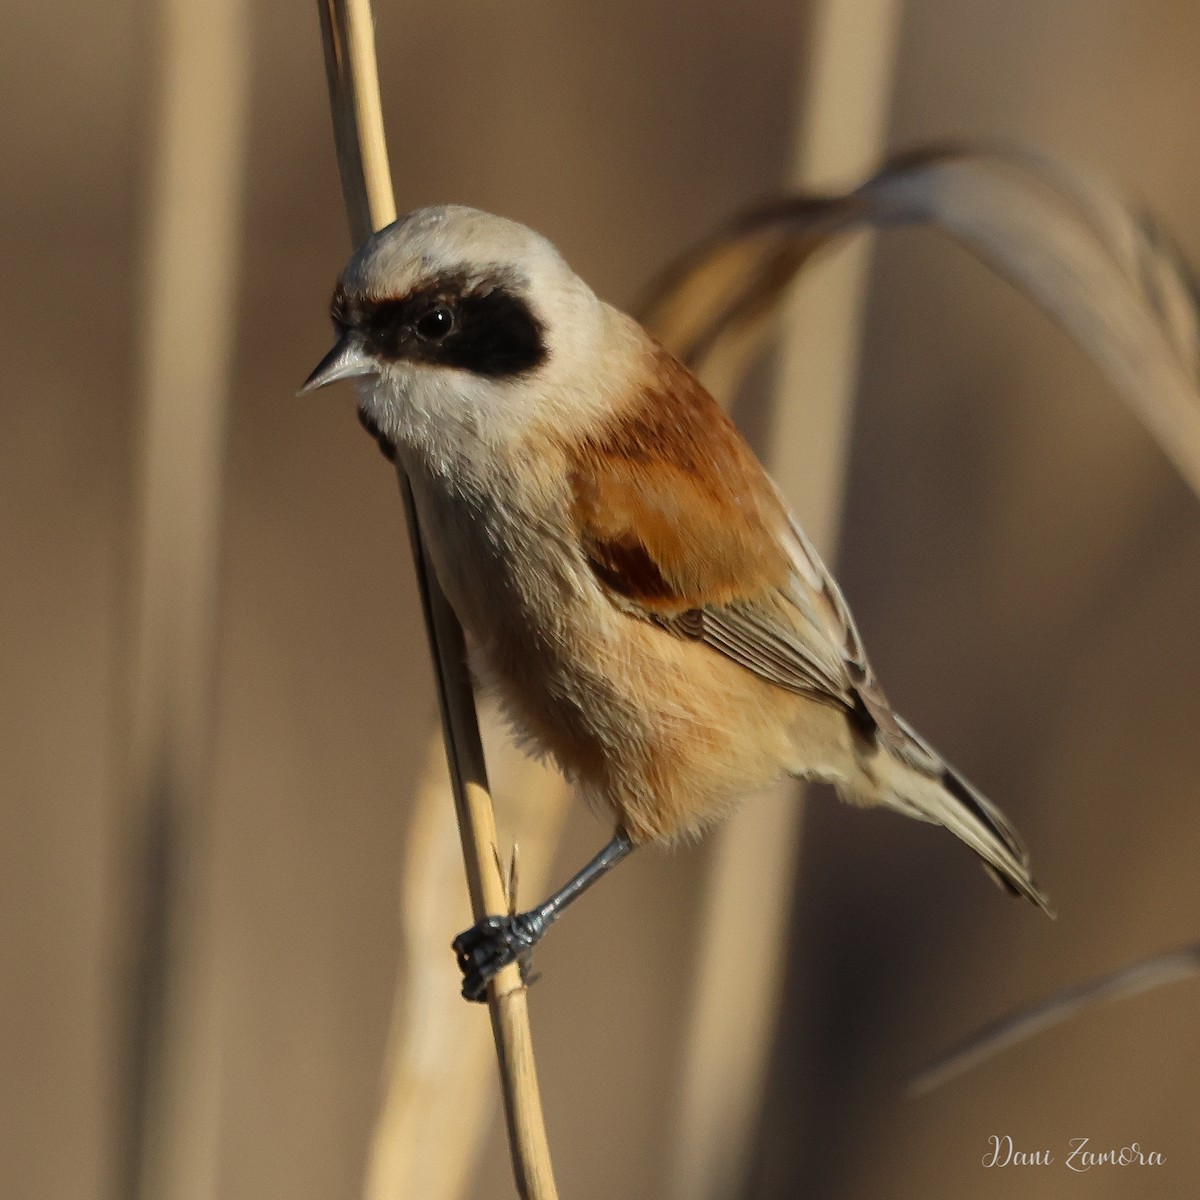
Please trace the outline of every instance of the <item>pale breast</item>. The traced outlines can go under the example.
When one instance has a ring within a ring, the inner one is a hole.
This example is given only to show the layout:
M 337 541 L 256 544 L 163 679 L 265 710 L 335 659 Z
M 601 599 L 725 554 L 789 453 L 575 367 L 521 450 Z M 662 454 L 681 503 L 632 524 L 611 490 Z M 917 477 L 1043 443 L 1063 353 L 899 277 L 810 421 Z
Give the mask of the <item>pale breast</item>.
M 615 723 L 627 729 L 634 714 L 605 664 L 621 651 L 621 617 L 597 590 L 568 525 L 565 473 L 548 450 L 534 468 L 493 470 L 485 477 L 466 468 L 449 473 L 431 472 L 420 462 L 407 463 L 419 514 L 438 578 L 467 633 L 474 665 L 483 682 L 500 693 L 516 723 L 574 779 L 595 772 L 618 738 L 609 732 Z
M 668 839 L 697 832 L 741 796 L 767 784 L 785 770 L 826 774 L 826 764 L 797 759 L 795 731 L 814 702 L 777 687 L 694 638 L 680 636 L 663 625 L 711 595 L 725 599 L 742 586 L 771 584 L 788 566 L 781 552 L 746 556 L 764 521 L 778 519 L 779 503 L 730 425 L 701 426 L 711 399 L 675 388 L 668 396 L 646 391 L 641 410 L 592 440 L 526 437 L 510 449 L 490 445 L 485 460 L 444 444 L 440 455 L 406 461 L 439 579 L 467 632 L 479 676 L 498 693 L 528 744 L 552 756 L 567 776 L 613 813 L 635 840 Z M 841 738 L 845 720 L 831 709 L 813 718 L 830 724 L 834 740 Z

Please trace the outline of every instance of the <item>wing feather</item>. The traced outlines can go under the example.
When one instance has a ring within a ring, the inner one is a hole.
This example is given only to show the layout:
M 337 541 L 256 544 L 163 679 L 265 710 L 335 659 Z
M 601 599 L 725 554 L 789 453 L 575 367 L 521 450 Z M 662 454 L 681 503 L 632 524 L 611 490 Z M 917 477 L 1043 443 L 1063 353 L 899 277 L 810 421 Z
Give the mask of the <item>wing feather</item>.
M 583 552 L 598 580 L 618 605 L 680 636 L 703 642 L 772 684 L 854 711 L 859 707 L 858 691 L 872 682 L 858 634 L 838 588 L 740 434 L 695 378 L 663 351 L 649 385 L 637 402 L 576 452 L 572 474 L 574 513 Z
M 680 637 L 699 641 L 773 685 L 842 708 L 859 729 L 890 751 L 889 759 L 918 773 L 890 799 L 901 811 L 946 825 L 981 856 L 989 872 L 1005 887 L 1048 907 L 1029 875 L 1027 852 L 1009 821 L 895 715 L 871 670 L 854 621 L 837 585 L 750 450 L 719 407 L 689 373 L 663 350 L 650 385 L 634 407 L 614 419 L 597 437 L 576 448 L 572 474 L 574 516 L 582 553 L 615 605 Z

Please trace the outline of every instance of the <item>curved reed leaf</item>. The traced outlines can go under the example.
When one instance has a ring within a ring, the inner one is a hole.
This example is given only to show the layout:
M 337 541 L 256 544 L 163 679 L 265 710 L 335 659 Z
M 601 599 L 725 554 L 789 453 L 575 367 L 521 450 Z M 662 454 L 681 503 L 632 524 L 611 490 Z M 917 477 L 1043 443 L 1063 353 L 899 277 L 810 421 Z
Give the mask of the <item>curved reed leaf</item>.
M 728 388 L 767 341 L 788 286 L 813 255 L 855 231 L 923 224 L 952 238 L 1045 310 L 1077 341 L 1139 417 L 1194 491 L 1200 494 L 1200 296 L 1193 276 L 1168 235 L 1154 219 L 1133 208 L 1104 183 L 1046 156 L 1018 148 L 944 145 L 924 148 L 896 157 L 862 185 L 842 195 L 796 194 L 750 208 L 678 258 L 660 276 L 641 307 L 641 319 L 672 349 L 713 384 Z M 1200 972 L 1199 942 L 1062 991 L 1036 1006 L 992 1023 L 955 1047 L 913 1080 L 911 1093 L 924 1093 L 999 1052 L 1102 1001 L 1125 998 Z
M 1200 310 L 1195 283 L 1179 254 L 1158 226 L 1089 176 L 1028 150 L 942 146 L 912 152 L 896 158 L 858 188 L 841 195 L 794 195 L 752 208 L 682 256 L 663 273 L 640 311 L 647 326 L 708 378 L 734 378 L 765 341 L 788 285 L 813 254 L 860 229 L 925 225 L 952 238 L 1038 304 L 1078 342 L 1141 419 L 1191 487 L 1200 494 Z
M 925 1094 L 1008 1048 L 1065 1021 L 1082 1010 L 1105 1001 L 1124 999 L 1200 973 L 1200 946 L 1200 942 L 1140 961 L 1094 980 L 1065 988 L 1038 1004 L 993 1022 L 963 1040 L 912 1079 L 908 1088 L 909 1095 Z

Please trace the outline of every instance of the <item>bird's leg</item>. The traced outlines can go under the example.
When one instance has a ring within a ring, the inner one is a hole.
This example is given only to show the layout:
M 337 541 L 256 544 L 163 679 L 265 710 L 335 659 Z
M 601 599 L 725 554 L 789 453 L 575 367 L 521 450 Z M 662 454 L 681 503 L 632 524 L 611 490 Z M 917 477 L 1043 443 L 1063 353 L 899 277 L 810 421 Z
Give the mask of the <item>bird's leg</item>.
M 544 902 L 525 912 L 506 916 L 487 916 L 458 936 L 452 944 L 463 976 L 462 995 L 468 1000 L 483 1001 L 488 983 L 501 968 L 515 961 L 526 962 L 534 946 L 563 911 L 593 884 L 631 853 L 634 845 L 623 832 L 618 831 L 611 841 L 584 867 Z

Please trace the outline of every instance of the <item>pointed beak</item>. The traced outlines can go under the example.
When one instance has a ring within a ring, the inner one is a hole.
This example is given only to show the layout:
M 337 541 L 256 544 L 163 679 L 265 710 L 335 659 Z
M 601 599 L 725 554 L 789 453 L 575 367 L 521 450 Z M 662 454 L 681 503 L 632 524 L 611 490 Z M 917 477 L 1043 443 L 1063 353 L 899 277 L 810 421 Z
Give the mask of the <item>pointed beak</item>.
M 342 335 L 332 349 L 320 362 L 296 394 L 302 396 L 341 380 L 378 373 L 378 366 L 353 333 L 347 332 Z

